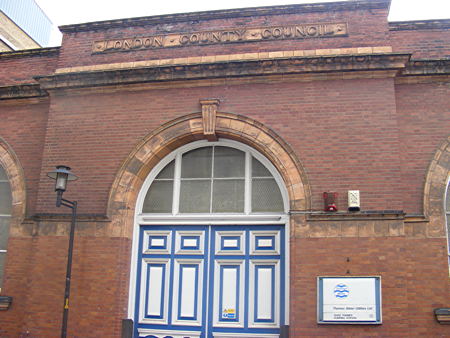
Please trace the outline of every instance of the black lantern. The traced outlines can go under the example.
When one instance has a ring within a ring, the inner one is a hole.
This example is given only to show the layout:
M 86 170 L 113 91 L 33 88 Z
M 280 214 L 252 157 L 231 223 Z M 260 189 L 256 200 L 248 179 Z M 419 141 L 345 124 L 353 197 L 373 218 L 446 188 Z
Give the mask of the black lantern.
M 47 176 L 55 180 L 55 190 L 57 194 L 56 206 L 59 207 L 62 205 L 72 209 L 72 214 L 69 241 L 68 252 L 66 276 L 66 281 L 64 301 L 62 326 L 61 331 L 61 337 L 64 338 L 67 336 L 67 328 L 69 309 L 69 300 L 70 292 L 71 274 L 72 260 L 74 236 L 75 227 L 77 210 L 77 201 L 70 201 L 62 198 L 63 193 L 66 189 L 68 181 L 76 180 L 78 177 L 70 172 L 70 167 L 61 165 L 58 165 L 54 171 L 48 173 Z
M 56 206 L 60 208 L 63 193 L 66 189 L 68 181 L 73 181 L 79 178 L 71 172 L 70 167 L 62 165 L 58 165 L 54 171 L 48 173 L 47 176 L 55 180 L 55 190 L 57 193 L 57 197 Z

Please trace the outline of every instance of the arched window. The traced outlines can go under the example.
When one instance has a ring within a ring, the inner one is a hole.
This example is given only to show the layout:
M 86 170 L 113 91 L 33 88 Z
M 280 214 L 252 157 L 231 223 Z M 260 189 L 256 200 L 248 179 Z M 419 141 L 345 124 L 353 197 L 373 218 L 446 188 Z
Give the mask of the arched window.
M 288 324 L 289 294 L 289 282 L 287 274 L 289 263 L 289 249 L 288 195 L 282 178 L 270 161 L 249 146 L 230 140 L 220 140 L 216 142 L 198 141 L 185 145 L 163 158 L 146 179 L 138 196 L 136 212 L 130 287 L 129 315 L 134 321 L 136 330 L 143 335 L 164 336 L 217 336 L 223 336 L 225 327 L 227 336 L 274 336 L 279 334 L 282 326 Z
M 203 143 L 201 147 L 181 151 L 166 163 L 153 179 L 145 197 L 141 213 L 156 214 L 205 214 L 228 213 L 232 214 L 279 213 L 284 211 L 284 204 L 279 185 L 270 166 L 262 163 L 263 159 L 245 147 L 234 148 L 231 144 L 215 143 L 211 145 Z
M 5 263 L 7 249 L 7 245 L 9 233 L 9 227 L 11 216 L 11 209 L 12 203 L 11 190 L 10 185 L 5 171 L 0 165 L 0 289 L 1 289 L 3 282 L 4 267 Z

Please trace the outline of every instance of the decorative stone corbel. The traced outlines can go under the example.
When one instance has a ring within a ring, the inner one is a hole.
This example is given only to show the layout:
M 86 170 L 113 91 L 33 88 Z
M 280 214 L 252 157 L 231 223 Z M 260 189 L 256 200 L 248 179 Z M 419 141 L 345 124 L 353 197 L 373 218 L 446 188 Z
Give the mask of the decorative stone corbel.
M 220 102 L 218 99 L 207 99 L 203 100 L 200 100 L 202 111 L 203 131 L 205 138 L 209 141 L 216 141 L 217 137 L 215 132 L 216 118 L 217 109 Z

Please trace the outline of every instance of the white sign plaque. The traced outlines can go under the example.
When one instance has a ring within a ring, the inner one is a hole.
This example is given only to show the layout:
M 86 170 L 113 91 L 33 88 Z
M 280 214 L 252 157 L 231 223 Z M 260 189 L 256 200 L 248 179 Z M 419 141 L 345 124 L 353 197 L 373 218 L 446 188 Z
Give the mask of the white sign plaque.
M 318 277 L 318 323 L 345 324 L 381 324 L 381 288 L 380 277 Z

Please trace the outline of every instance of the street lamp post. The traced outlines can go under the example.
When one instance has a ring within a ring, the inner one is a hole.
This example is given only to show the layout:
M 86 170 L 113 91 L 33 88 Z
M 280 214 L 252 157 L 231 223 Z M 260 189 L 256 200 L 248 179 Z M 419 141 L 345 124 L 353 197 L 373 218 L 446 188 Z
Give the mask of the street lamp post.
M 48 173 L 47 176 L 55 180 L 55 190 L 57 194 L 56 206 L 59 207 L 62 205 L 71 209 L 72 209 L 72 214 L 70 231 L 68 252 L 66 276 L 65 293 L 64 297 L 63 318 L 61 330 L 61 337 L 64 338 L 67 336 L 67 327 L 69 311 L 69 303 L 71 279 L 72 259 L 74 236 L 75 226 L 77 211 L 77 201 L 70 201 L 63 198 L 62 196 L 66 188 L 68 180 L 69 181 L 77 180 L 75 179 L 79 178 L 70 172 L 70 167 L 60 165 L 53 171 Z

